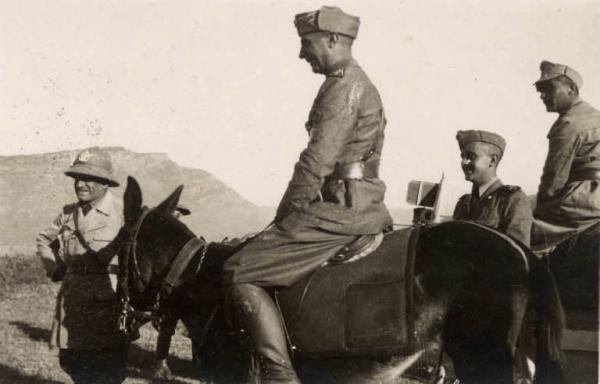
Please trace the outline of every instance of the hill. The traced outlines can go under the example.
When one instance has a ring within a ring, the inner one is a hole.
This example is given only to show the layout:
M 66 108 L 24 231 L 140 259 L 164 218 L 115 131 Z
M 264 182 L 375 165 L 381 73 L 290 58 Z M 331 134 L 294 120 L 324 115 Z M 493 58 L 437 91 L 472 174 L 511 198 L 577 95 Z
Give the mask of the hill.
M 201 235 L 210 240 L 219 240 L 226 236 L 233 237 L 260 230 L 273 218 L 264 210 L 243 199 L 239 194 L 205 170 L 182 167 L 171 160 L 164 154 L 152 153 L 138 153 L 119 147 L 107 148 L 113 160 L 117 179 L 122 182 L 121 186 L 114 189 L 116 194 L 120 195 L 124 192 L 126 176 L 131 175 L 137 179 L 142 188 L 145 205 L 154 206 L 164 199 L 180 184 L 185 185 L 181 201 L 192 210 L 192 214 L 182 219 L 197 235 Z M 37 232 L 51 224 L 63 205 L 76 200 L 73 189 L 73 180 L 63 174 L 79 150 L 40 154 L 11 156 L 0 156 L 0 220 L 3 224 L 3 229 L 0 233 L 0 246 L 11 246 L 33 245 Z

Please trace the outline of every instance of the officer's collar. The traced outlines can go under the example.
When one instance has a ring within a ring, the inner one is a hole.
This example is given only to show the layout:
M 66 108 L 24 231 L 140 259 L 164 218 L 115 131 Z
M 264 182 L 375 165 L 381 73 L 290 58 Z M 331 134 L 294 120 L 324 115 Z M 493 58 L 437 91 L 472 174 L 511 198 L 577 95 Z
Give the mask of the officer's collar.
M 345 59 L 340 61 L 332 66 L 328 71 L 326 75 L 328 77 L 344 77 L 345 71 L 347 67 L 352 66 L 358 66 L 357 62 L 354 59 L 350 58 L 349 59 Z
M 92 204 L 93 209 L 95 209 L 100 212 L 108 216 L 110 215 L 111 210 L 110 208 L 111 204 L 112 194 L 107 190 L 104 196 L 99 200 Z
M 480 186 L 478 186 L 479 190 L 479 194 L 480 198 L 487 194 L 489 194 L 489 192 L 493 192 L 493 187 L 500 182 L 500 179 L 496 176 L 493 178 L 485 184 Z

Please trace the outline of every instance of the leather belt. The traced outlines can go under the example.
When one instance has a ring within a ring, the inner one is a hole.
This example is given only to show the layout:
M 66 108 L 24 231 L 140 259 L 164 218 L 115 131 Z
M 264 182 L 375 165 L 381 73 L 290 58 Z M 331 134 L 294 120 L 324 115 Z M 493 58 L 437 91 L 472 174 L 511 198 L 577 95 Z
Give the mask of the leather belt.
M 353 180 L 359 180 L 378 177 L 379 161 L 377 160 L 371 160 L 365 162 L 361 161 L 345 164 L 337 164 L 333 173 L 329 176 L 334 179 Z
M 93 266 L 88 266 L 84 263 L 70 263 L 67 267 L 66 273 L 69 274 L 83 275 L 102 274 L 118 274 L 119 270 L 119 266 L 111 264 L 105 267 Z
M 579 170 L 572 172 L 569 176 L 569 182 L 583 181 L 588 180 L 600 180 L 600 170 L 594 169 L 581 169 L 583 170 Z

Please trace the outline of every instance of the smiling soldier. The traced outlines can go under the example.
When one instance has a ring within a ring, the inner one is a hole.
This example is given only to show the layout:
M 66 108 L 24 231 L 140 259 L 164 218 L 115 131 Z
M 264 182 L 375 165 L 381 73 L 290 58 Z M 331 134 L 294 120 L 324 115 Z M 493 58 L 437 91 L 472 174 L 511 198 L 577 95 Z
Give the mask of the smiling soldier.
M 600 220 L 600 112 L 579 97 L 579 91 L 583 84 L 581 75 L 568 66 L 544 61 L 540 64 L 541 77 L 534 83 L 548 112 L 557 112 L 559 116 L 548 133 L 549 147 L 537 195 L 537 201 L 534 213 L 535 218 L 532 236 L 532 248 L 542 253 L 549 250 L 561 241 L 574 234 L 584 230 Z
M 526 195 L 519 187 L 515 186 L 504 185 L 497 175 L 497 168 L 505 149 L 505 141 L 501 136 L 494 133 L 483 131 L 458 131 L 457 138 L 461 152 L 461 166 L 465 175 L 465 179 L 473 183 L 472 193 L 462 196 L 457 204 L 453 215 L 453 219 L 473 221 L 491 227 L 509 235 L 528 246 L 530 242 L 530 232 L 532 224 L 532 211 Z
M 38 254 L 41 258 L 48 275 L 55 281 L 63 280 L 58 296 L 51 343 L 59 347 L 59 363 L 75 383 L 120 383 L 125 379 L 128 345 L 124 335 L 118 332 L 115 316 L 117 301 L 115 290 L 116 279 L 108 274 L 117 274 L 117 266 L 109 264 L 114 257 L 116 249 L 114 240 L 123 224 L 123 213 L 122 202 L 107 189 L 119 185 L 112 173 L 112 164 L 108 154 L 99 148 L 89 148 L 79 153 L 69 169 L 64 173 L 74 179 L 74 189 L 78 202 L 64 206 L 51 226 L 40 233 L 37 238 Z
M 358 33 L 359 18 L 345 13 L 337 7 L 323 7 L 319 10 L 296 15 L 295 23 L 301 42 L 300 58 L 308 61 L 314 73 L 323 74 L 326 78 L 317 95 L 305 126 L 310 138 L 307 146 L 301 153 L 286 191 L 280 203 L 272 226 L 247 243 L 243 248 L 227 260 L 224 266 L 224 278 L 227 300 L 238 320 L 251 336 L 253 348 L 252 383 L 297 383 L 298 379 L 291 363 L 281 316 L 266 289 L 290 286 L 320 266 L 343 247 L 364 235 L 376 235 L 391 225 L 392 221 L 384 202 L 385 183 L 377 176 L 384 138 L 385 119 L 381 99 L 377 90 L 352 56 L 351 47 Z

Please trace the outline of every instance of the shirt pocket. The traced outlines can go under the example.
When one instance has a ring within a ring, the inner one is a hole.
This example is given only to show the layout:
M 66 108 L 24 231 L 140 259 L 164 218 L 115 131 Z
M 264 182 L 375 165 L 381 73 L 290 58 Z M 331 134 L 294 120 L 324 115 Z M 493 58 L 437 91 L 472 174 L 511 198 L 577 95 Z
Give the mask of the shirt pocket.
M 116 237 L 120 228 L 114 228 L 108 225 L 104 225 L 104 226 L 93 229 L 92 243 L 90 246 L 97 251 L 103 248 L 112 242 Z
M 79 247 L 79 243 L 74 231 L 74 226 L 71 226 L 70 223 L 67 223 L 62 226 L 59 238 L 60 245 L 66 256 L 73 255 L 77 254 Z

